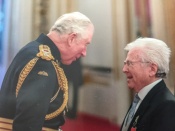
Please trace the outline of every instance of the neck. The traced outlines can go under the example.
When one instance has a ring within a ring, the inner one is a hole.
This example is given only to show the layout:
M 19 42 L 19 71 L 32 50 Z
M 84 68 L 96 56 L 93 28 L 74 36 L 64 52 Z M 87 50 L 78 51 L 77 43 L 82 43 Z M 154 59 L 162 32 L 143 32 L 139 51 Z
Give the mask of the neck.
M 59 34 L 53 31 L 51 33 L 50 31 L 47 35 L 53 42 L 55 45 L 59 45 L 56 43 L 60 43 L 60 38 Z
M 66 48 L 67 43 L 66 45 L 67 41 L 66 35 L 61 35 L 58 33 L 54 31 L 52 31 L 48 33 L 47 36 L 51 39 L 58 49 L 61 55 L 62 58 L 62 54 L 63 56 L 65 52 L 67 47 Z
M 143 85 L 143 87 L 139 88 L 137 88 L 139 89 L 135 91 L 138 92 L 143 88 L 148 85 L 162 78 L 156 78 L 155 76 L 155 78 L 148 82 L 147 84 Z

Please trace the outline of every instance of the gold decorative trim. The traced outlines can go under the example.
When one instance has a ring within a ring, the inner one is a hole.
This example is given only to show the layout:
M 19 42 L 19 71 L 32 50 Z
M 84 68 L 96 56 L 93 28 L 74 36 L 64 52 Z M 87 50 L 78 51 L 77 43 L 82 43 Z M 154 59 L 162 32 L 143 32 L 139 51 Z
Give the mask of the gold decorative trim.
M 5 118 L 0 117 L 0 131 L 3 131 L 12 130 L 12 126 L 13 120 Z
M 44 71 L 39 71 L 38 73 L 39 75 L 48 76 L 48 73 Z
M 36 63 L 39 58 L 37 58 L 37 57 L 33 59 L 28 62 L 21 72 L 19 76 L 18 82 L 16 88 L 16 96 L 17 98 L 20 89 L 25 79 L 32 69 Z
M 7 131 L 12 130 L 12 128 L 13 120 L 11 119 L 4 118 L 0 117 L 0 131 L 5 131 L 9 130 Z M 43 126 L 42 131 L 59 131 L 54 129 L 53 129 L 45 127 L 44 128 Z
M 13 120 L 11 119 L 4 118 L 0 117 L 0 122 L 2 122 L 12 124 L 13 122 Z
M 58 81 L 58 85 L 61 87 L 58 87 L 58 91 L 55 94 L 51 99 L 50 102 L 53 102 L 58 95 L 60 88 L 62 90 L 64 94 L 63 95 L 63 102 L 61 106 L 55 111 L 45 116 L 45 120 L 49 120 L 54 118 L 60 114 L 66 108 L 68 100 L 68 86 L 67 79 L 62 68 L 58 66 L 60 65 L 54 61 L 51 61 L 56 71 Z M 26 78 L 38 60 L 39 59 L 38 57 L 43 58 L 41 59 L 50 60 L 54 60 L 54 58 L 51 53 L 50 50 L 50 48 L 46 45 L 40 45 L 39 48 L 40 52 L 36 55 L 39 56 L 34 58 L 27 63 L 21 72 L 19 76 L 18 82 L 16 88 L 16 97 L 18 96 L 19 90 L 20 90 L 23 83 Z
M 52 61 L 52 63 L 56 71 L 57 76 L 58 80 L 58 85 L 59 83 L 60 87 L 64 94 L 63 95 L 63 102 L 61 106 L 55 111 L 51 113 L 46 115 L 45 120 L 49 120 L 55 118 L 57 116 L 66 108 L 68 100 L 68 86 L 67 79 L 62 68 L 60 67 L 59 66 L 56 62 Z
M 60 86 L 57 91 L 53 97 L 51 98 L 50 103 L 54 101 L 56 97 L 57 97 L 60 90 Z
M 42 131 L 59 131 L 54 129 L 53 129 L 45 127 L 44 128 L 43 126 Z
M 50 48 L 46 45 L 41 45 L 43 44 L 39 45 L 39 54 L 38 52 L 37 57 L 41 57 L 41 58 L 49 61 L 50 60 L 54 60 L 54 57 L 52 56 Z

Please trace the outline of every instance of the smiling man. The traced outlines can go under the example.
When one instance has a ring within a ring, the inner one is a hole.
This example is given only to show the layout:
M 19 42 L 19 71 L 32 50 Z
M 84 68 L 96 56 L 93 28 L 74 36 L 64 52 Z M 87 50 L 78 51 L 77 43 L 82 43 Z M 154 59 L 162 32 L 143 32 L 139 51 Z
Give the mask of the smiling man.
M 124 63 L 123 71 L 126 75 L 127 80 L 127 84 L 130 89 L 134 90 L 136 94 L 134 100 L 129 109 L 126 115 L 120 130 L 123 131 L 175 131 L 175 112 L 174 114 L 175 108 L 175 99 L 173 95 L 166 86 L 164 79 L 169 71 L 169 63 L 170 55 L 171 51 L 163 41 L 157 39 L 151 38 L 139 38 L 133 42 L 128 44 L 125 49 L 128 53 L 126 59 Z
M 65 14 L 60 17 L 51 28 L 48 35 L 42 34 L 35 40 L 29 43 L 20 50 L 17 54 L 9 67 L 5 76 L 3 82 L 0 92 L 0 130 L 27 131 L 61 131 L 60 127 L 65 123 L 64 116 L 66 110 L 66 106 L 68 101 L 68 86 L 66 77 L 62 68 L 61 69 L 62 64 L 69 65 L 74 61 L 81 57 L 86 56 L 86 51 L 87 47 L 91 41 L 93 35 L 94 27 L 91 21 L 84 15 L 78 12 L 74 12 Z

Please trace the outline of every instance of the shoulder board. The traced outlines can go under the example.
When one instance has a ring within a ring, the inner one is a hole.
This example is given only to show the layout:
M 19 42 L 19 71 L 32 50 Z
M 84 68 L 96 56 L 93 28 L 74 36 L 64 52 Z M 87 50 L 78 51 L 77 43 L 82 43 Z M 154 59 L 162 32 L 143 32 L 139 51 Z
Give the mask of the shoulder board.
M 37 57 L 41 57 L 40 58 L 50 61 L 48 60 L 54 60 L 54 57 L 52 56 L 50 48 L 46 45 L 41 44 L 40 46 L 39 44 L 39 53 L 37 53 Z

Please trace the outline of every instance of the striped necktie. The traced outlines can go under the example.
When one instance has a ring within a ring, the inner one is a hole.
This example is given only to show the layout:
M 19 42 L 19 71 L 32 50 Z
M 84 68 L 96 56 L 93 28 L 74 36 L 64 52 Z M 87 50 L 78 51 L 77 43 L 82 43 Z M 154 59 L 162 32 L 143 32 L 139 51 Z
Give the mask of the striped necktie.
M 136 107 L 140 99 L 138 95 L 139 94 L 136 94 L 133 101 L 132 106 L 129 111 L 129 113 L 126 120 L 125 126 L 129 126 L 130 123 L 133 118 L 133 115 L 134 117 Z

